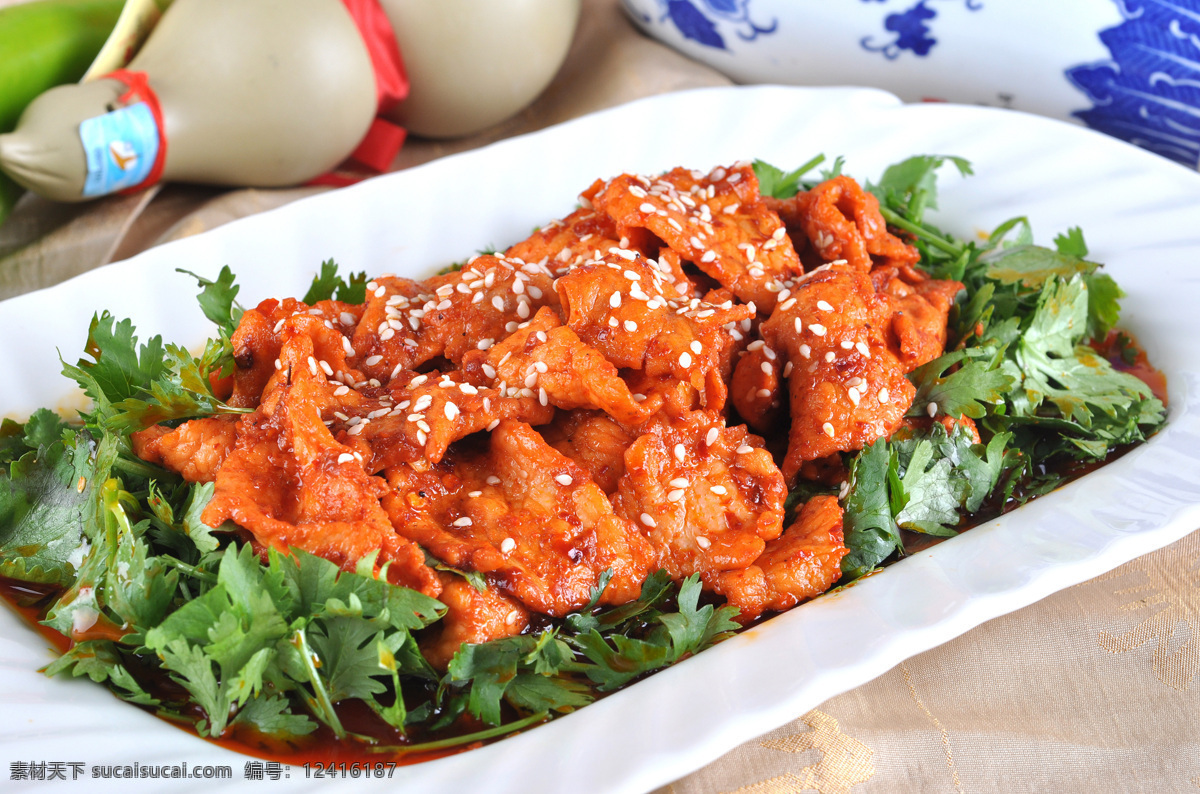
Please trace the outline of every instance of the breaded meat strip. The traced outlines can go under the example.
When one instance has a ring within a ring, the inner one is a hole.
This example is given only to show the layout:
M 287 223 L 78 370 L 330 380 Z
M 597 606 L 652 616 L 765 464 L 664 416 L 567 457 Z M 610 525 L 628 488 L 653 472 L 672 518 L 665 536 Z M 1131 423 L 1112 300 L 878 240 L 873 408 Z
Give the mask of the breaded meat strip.
M 480 592 L 463 577 L 450 573 L 441 573 L 440 578 L 442 589 L 438 598 L 447 608 L 447 612 L 420 641 L 420 648 L 427 661 L 436 668 L 444 670 L 464 643 L 480 643 L 520 634 L 528 624 L 529 614 L 520 603 L 491 586 Z
M 532 393 L 518 394 L 483 386 L 477 387 L 465 379 L 461 371 L 420 373 L 400 372 L 377 399 L 340 387 L 333 392 L 342 402 L 323 411 L 323 418 L 339 442 L 363 457 L 366 470 L 373 474 L 402 462 L 409 463 L 422 459 L 434 464 L 443 457 L 450 444 L 473 433 L 492 428 L 503 419 L 515 419 L 537 425 L 553 419 L 554 408 L 541 403 Z
M 250 408 L 257 406 L 264 388 L 277 371 L 277 360 L 284 340 L 298 334 L 308 335 L 312 340 L 314 358 L 330 374 L 351 383 L 361 379 L 361 374 L 354 369 L 350 360 L 354 353 L 346 339 L 361 317 L 364 307 L 333 301 L 323 301 L 311 306 L 290 297 L 283 300 L 268 299 L 244 313 L 231 339 L 235 364 L 232 394 L 227 402 L 235 407 Z
M 787 377 L 791 421 L 788 450 L 782 468 L 789 483 L 793 482 L 803 462 L 824 457 L 834 452 L 858 450 L 880 437 L 889 436 L 900 424 L 916 392 L 897 357 L 888 349 L 886 333 L 890 320 L 890 304 L 887 297 L 876 295 L 867 274 L 846 263 L 834 263 L 802 277 L 760 329 L 765 344 L 792 365 Z M 739 368 L 753 366 L 753 359 L 742 358 Z
M 754 619 L 766 610 L 783 611 L 825 592 L 841 578 L 841 560 L 848 552 L 843 539 L 842 511 L 835 496 L 815 496 L 805 503 L 794 523 L 787 528 L 780 537 L 767 543 L 763 554 L 745 569 L 724 572 L 717 578 L 714 589 L 740 610 L 739 620 L 746 621 Z
M 484 573 L 490 584 L 517 599 L 532 610 L 560 618 L 587 603 L 604 570 L 614 573 L 599 603 L 620 605 L 638 597 L 642 581 L 652 568 L 653 554 L 649 544 L 627 520 L 615 514 L 606 496 L 582 468 L 547 444 L 535 430 L 520 422 L 504 421 L 491 433 L 486 449 L 454 448 L 438 465 L 424 469 L 403 465 L 388 470 L 389 493 L 382 501 L 397 532 L 427 549 L 434 556 L 453 567 Z
M 890 296 L 893 308 L 889 333 L 889 345 L 908 373 L 943 354 L 946 341 L 948 316 L 956 296 L 965 287 L 958 281 L 931 279 L 920 271 L 907 267 L 903 268 L 875 268 L 870 275 L 877 291 Z
M 781 219 L 763 201 L 753 169 L 747 164 L 738 164 L 727 168 L 717 167 L 707 174 L 678 167 L 654 179 L 626 174 L 611 179 L 593 200 L 595 207 L 612 217 L 620 231 L 630 228 L 648 228 L 684 260 L 691 262 L 741 299 L 769 313 L 784 282 L 802 271 Z
M 890 265 L 915 264 L 921 256 L 917 250 L 890 233 L 880 212 L 878 199 L 866 191 L 851 177 L 840 175 L 817 185 L 807 192 L 798 193 L 794 198 L 781 201 L 772 200 L 767 203 L 775 208 L 792 235 L 801 232 L 825 263 L 844 259 L 857 269 L 869 270 L 873 264 Z
M 685 417 L 651 422 L 625 453 L 625 468 L 612 504 L 617 514 L 637 523 L 656 551 L 660 565 L 677 580 L 698 572 L 710 588 L 719 572 L 746 567 L 761 555 L 766 543 L 781 533 L 786 490 L 782 476 L 759 438 L 748 434 L 744 425 L 728 429 L 719 413 L 698 410 Z
M 728 300 L 720 304 L 709 304 L 696 299 L 677 298 L 661 274 L 640 257 L 631 261 L 612 256 L 604 261 L 584 264 L 556 281 L 567 325 L 587 344 L 599 350 L 616 367 L 640 370 L 651 378 L 669 377 L 689 384 L 701 395 L 705 406 L 718 411 L 724 401 L 725 390 L 722 375 L 726 348 L 736 343 L 728 328 L 754 314 L 748 306 Z
M 280 353 L 281 367 L 268 383 L 259 409 L 238 421 L 236 443 L 216 475 L 214 496 L 202 513 L 204 523 L 215 528 L 230 520 L 250 533 L 260 546 L 285 550 L 296 547 L 325 558 L 350 571 L 366 554 L 378 550 L 377 564 L 388 563 L 388 580 L 436 596 L 441 587 L 433 570 L 425 565 L 422 549 L 396 534 L 378 500 L 388 490 L 383 480 L 369 475 L 353 452 L 337 442 L 321 420 L 322 410 L 333 402 L 332 389 L 323 372 L 313 364 L 313 340 L 299 332 L 285 341 Z
M 214 481 L 218 470 L 236 442 L 237 416 L 224 415 L 191 420 L 173 429 L 156 425 L 132 434 L 131 439 L 134 452 L 139 458 L 162 466 L 181 475 L 185 480 L 195 483 L 205 483 Z
M 541 306 L 557 307 L 558 297 L 552 288 L 553 278 L 545 267 L 483 254 L 467 262 L 461 270 L 433 277 L 423 285 L 403 279 L 381 278 L 368 284 L 367 308 L 351 342 L 363 373 L 385 384 L 395 372 L 413 368 L 440 356 L 457 365 L 468 350 L 484 349 L 515 331 L 518 325 L 533 316 Z
M 614 366 L 598 350 L 585 344 L 570 328 L 563 326 L 557 314 L 549 308 L 542 308 L 533 319 L 500 343 L 484 351 L 472 351 L 463 357 L 463 370 L 473 382 L 493 384 L 498 391 L 513 398 L 522 397 L 534 399 L 542 406 L 552 406 L 568 410 L 576 408 L 598 408 L 626 423 L 641 423 L 658 408 L 655 401 L 638 402 Z M 539 422 L 524 420 L 534 424 L 549 421 L 549 416 Z

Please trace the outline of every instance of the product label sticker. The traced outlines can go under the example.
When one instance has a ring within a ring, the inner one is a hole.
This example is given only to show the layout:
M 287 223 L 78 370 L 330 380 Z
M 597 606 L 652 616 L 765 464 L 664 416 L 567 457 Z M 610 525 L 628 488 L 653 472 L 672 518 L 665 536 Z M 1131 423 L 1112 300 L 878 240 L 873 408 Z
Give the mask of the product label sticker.
M 87 173 L 83 190 L 85 198 L 110 194 L 138 184 L 146 179 L 154 164 L 160 145 L 158 129 L 149 106 L 144 102 L 140 102 L 84 121 L 80 125 L 80 136 L 86 157 Z

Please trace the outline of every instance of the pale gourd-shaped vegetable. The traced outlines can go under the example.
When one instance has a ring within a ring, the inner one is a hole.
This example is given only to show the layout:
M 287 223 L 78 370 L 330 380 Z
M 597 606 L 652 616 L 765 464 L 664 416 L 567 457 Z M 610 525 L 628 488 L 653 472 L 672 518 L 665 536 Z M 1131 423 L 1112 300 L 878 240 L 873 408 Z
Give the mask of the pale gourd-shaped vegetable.
M 77 85 L 60 86 L 43 93 L 26 108 L 13 132 L 0 136 L 0 168 L 20 184 L 43 196 L 62 201 L 78 201 L 162 180 L 265 187 L 303 183 L 330 170 L 355 150 L 372 124 L 378 108 L 374 67 L 366 45 L 347 8 L 338 0 L 175 0 L 134 60 L 124 69 L 125 79 L 105 77 Z

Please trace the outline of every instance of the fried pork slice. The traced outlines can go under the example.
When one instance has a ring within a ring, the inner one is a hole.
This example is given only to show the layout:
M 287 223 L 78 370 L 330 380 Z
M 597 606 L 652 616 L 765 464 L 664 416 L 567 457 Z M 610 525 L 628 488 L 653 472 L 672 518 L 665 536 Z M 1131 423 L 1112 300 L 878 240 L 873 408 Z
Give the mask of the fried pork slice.
M 734 371 L 730 387 L 731 399 L 740 416 L 754 429 L 763 432 L 769 431 L 783 413 L 783 401 L 780 387 L 781 379 L 791 372 L 790 362 L 783 361 L 778 354 L 761 340 L 756 340 L 747 347 L 745 354 L 739 361 Z
M 867 274 L 846 263 L 834 263 L 802 277 L 760 329 L 764 342 L 793 365 L 787 378 L 791 419 L 788 449 L 782 469 L 789 483 L 793 482 L 803 462 L 841 451 L 857 450 L 882 436 L 889 436 L 899 425 L 916 392 L 904 374 L 904 368 L 886 344 L 886 332 L 891 318 L 888 298 L 876 294 Z
M 762 200 L 755 175 L 749 164 L 739 164 L 726 168 L 718 167 L 708 174 L 677 168 L 652 180 L 645 177 L 625 174 L 610 180 L 594 200 L 596 207 L 611 216 L 619 229 L 648 228 L 684 260 L 691 262 L 743 300 L 769 312 L 783 283 L 802 271 L 781 219 Z
M 518 325 L 533 316 L 541 306 L 557 307 L 558 298 L 552 287 L 553 279 L 547 267 L 484 254 L 471 259 L 461 270 L 433 277 L 424 285 L 402 279 L 377 279 L 368 294 L 367 310 L 351 342 L 365 373 L 385 384 L 395 372 L 411 369 L 440 356 L 457 365 L 468 350 L 484 349 L 516 330 Z
M 378 499 L 388 490 L 382 479 L 369 476 L 351 450 L 337 443 L 321 420 L 321 411 L 329 402 L 331 389 L 322 371 L 306 363 L 314 359 L 312 339 L 297 333 L 285 341 L 280 353 L 281 368 L 268 384 L 260 407 L 237 423 L 237 441 L 217 473 L 213 497 L 202 513 L 203 523 L 215 527 L 229 520 L 249 532 L 260 546 L 286 550 L 293 546 L 330 560 L 349 571 L 366 554 L 379 550 L 377 564 L 389 563 L 388 580 L 435 596 L 441 587 L 435 573 L 425 565 L 421 549 L 395 533 Z
M 489 436 L 487 449 L 454 448 L 441 463 L 423 470 L 415 466 L 397 466 L 387 472 L 391 491 L 382 501 L 397 532 L 427 549 L 435 557 L 452 566 L 485 574 L 490 584 L 522 602 L 528 609 L 560 618 L 587 603 L 604 570 L 614 573 L 599 603 L 620 605 L 636 598 L 653 562 L 653 550 L 632 524 L 615 514 L 606 496 L 582 468 L 550 446 L 528 425 L 510 420 L 502 422 Z
M 373 475 L 399 463 L 412 463 L 422 458 L 434 464 L 443 457 L 450 444 L 473 433 L 495 427 L 502 419 L 511 418 L 537 425 L 553 419 L 554 408 L 540 403 L 534 395 L 508 394 L 489 387 L 475 387 L 459 371 L 420 373 L 407 372 L 392 379 L 386 392 L 376 399 L 350 391 L 334 390 L 345 402 L 323 411 L 323 418 L 339 442 L 363 457 L 365 470 Z
M 669 377 L 685 381 L 705 397 L 705 406 L 718 410 L 725 399 L 721 374 L 725 349 L 734 342 L 728 328 L 754 315 L 751 307 L 728 300 L 720 304 L 709 304 L 696 299 L 677 299 L 660 273 L 640 258 L 630 261 L 613 256 L 604 261 L 584 264 L 559 279 L 556 284 L 568 326 L 587 344 L 599 350 L 614 366 L 644 371 L 650 378 Z M 720 388 L 718 393 L 709 396 L 710 387 Z
M 908 373 L 943 354 L 946 340 L 948 315 L 958 293 L 964 288 L 958 281 L 932 279 L 911 268 L 877 268 L 870 273 L 877 291 L 888 295 L 892 300 L 892 313 L 889 338 L 889 345 Z
M 752 620 L 766 610 L 783 611 L 825 592 L 841 577 L 841 561 L 848 551 L 843 541 L 842 511 L 835 496 L 815 496 L 805 503 L 794 523 L 787 528 L 780 537 L 767 543 L 764 553 L 746 569 L 724 572 L 718 576 L 714 589 L 740 610 L 739 620 Z
M 793 199 L 772 203 L 790 230 L 801 229 L 821 259 L 827 262 L 845 260 L 857 269 L 869 270 L 874 262 L 872 257 L 878 257 L 883 265 L 913 264 L 920 259 L 919 251 L 890 233 L 880 212 L 878 200 L 848 176 L 840 175 L 817 185 L 809 191 L 797 194 Z
M 646 230 L 638 229 L 626 230 L 626 236 L 620 234 L 611 218 L 592 209 L 588 195 L 599 190 L 603 183 L 599 181 L 580 198 L 587 205 L 576 210 L 561 220 L 551 221 L 536 231 L 527 239 L 515 244 L 505 251 L 506 259 L 545 264 L 555 276 L 561 275 L 572 267 L 590 259 L 599 258 L 613 247 L 650 257 L 662 243 Z
M 719 572 L 746 567 L 762 554 L 766 542 L 781 534 L 786 490 L 782 475 L 759 438 L 748 434 L 744 426 L 726 428 L 720 414 L 700 410 L 685 417 L 651 423 L 628 449 L 613 506 L 617 514 L 637 523 L 658 554 L 659 564 L 677 580 L 698 572 L 710 588 Z
M 586 470 L 594 482 L 608 495 L 616 492 L 619 479 L 624 471 L 624 453 L 638 435 L 600 410 L 577 409 L 569 412 L 559 412 L 552 423 L 539 428 L 547 443 Z
M 354 355 L 345 336 L 357 323 L 362 312 L 362 307 L 335 301 L 323 301 L 311 306 L 290 297 L 283 300 L 268 299 L 244 313 L 231 339 L 235 364 L 232 395 L 226 402 L 237 407 L 256 407 L 267 383 L 277 370 L 276 365 L 284 339 L 302 333 L 312 338 L 314 359 L 330 373 L 351 383 L 361 375 L 348 363 L 348 357 Z
M 132 434 L 131 440 L 135 454 L 142 459 L 162 466 L 181 475 L 188 482 L 205 483 L 214 481 L 218 470 L 236 442 L 236 416 L 225 415 L 190 420 L 174 429 L 154 426 Z
M 420 645 L 423 656 L 436 668 L 444 670 L 464 643 L 476 644 L 519 634 L 528 626 L 529 613 L 516 601 L 491 587 L 480 592 L 466 580 L 457 574 L 443 573 L 440 577 L 442 588 L 438 598 L 447 608 L 447 612 L 435 625 L 429 638 L 422 639 Z
M 626 423 L 641 423 L 657 410 L 657 402 L 649 400 L 639 403 L 614 366 L 598 350 L 585 344 L 570 328 L 563 326 L 557 314 L 549 308 L 542 308 L 529 323 L 498 344 L 485 351 L 472 351 L 463 358 L 464 373 L 477 382 L 494 383 L 498 392 L 512 396 L 535 397 L 540 404 L 569 410 L 576 408 L 598 408 Z

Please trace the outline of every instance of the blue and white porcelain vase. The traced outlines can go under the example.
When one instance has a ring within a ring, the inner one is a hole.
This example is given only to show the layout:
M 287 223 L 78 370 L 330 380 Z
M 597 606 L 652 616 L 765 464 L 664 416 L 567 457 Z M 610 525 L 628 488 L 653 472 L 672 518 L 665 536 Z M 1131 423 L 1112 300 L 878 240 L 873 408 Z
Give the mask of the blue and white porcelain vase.
M 1200 165 L 1200 0 L 791 0 L 621 0 L 630 17 L 643 31 L 744 83 L 770 82 L 800 85 L 863 85 L 883 88 L 908 101 L 945 101 L 1002 106 L 1079 122 L 1191 166 Z

